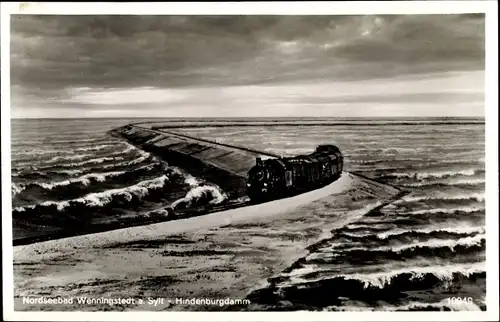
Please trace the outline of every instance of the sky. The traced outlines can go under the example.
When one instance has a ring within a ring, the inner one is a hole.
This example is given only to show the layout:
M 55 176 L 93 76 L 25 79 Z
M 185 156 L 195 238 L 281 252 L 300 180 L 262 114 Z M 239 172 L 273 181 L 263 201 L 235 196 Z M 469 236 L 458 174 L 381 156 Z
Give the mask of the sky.
M 312 16 L 86 16 L 11 15 L 11 116 L 17 118 L 98 117 L 299 117 L 303 116 L 342 117 L 484 116 L 485 22 L 483 14 L 463 15 Z

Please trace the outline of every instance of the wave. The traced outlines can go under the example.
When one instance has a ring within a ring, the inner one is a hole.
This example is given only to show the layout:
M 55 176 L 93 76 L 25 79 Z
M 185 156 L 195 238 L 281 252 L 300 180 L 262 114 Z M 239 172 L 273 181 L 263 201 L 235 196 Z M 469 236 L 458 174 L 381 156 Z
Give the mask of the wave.
M 85 159 L 93 156 L 93 154 L 87 154 L 82 154 L 72 155 L 72 154 L 52 156 L 52 157 L 48 159 L 40 158 L 36 158 L 22 159 L 12 160 L 13 165 L 14 164 L 19 168 L 37 168 L 38 164 L 47 165 L 51 165 L 66 161 L 76 161 Z
M 367 231 L 373 231 L 378 228 L 389 228 L 385 230 L 391 230 L 403 227 L 407 228 L 412 227 L 418 229 L 432 227 L 437 229 L 437 225 L 442 226 L 462 226 L 466 225 L 473 226 L 480 226 L 484 224 L 485 216 L 485 211 L 484 207 L 462 207 L 460 208 L 433 208 L 420 210 L 396 211 L 398 212 L 384 214 L 383 216 L 368 220 L 362 219 L 359 223 L 365 225 Z M 357 227 L 346 227 L 350 229 Z
M 59 170 L 61 171 L 57 171 L 63 174 L 70 175 L 76 175 L 81 173 L 81 170 Z M 54 173 L 58 173 L 56 172 L 51 172 Z
M 398 154 L 404 154 L 408 153 L 415 154 L 424 153 L 430 150 L 429 149 L 429 148 L 419 146 L 414 148 L 410 147 L 399 147 L 381 148 L 383 147 L 375 148 L 362 148 L 350 150 L 356 154 L 366 155 L 369 154 L 369 155 L 376 154 L 387 154 L 391 155 Z
M 485 230 L 484 227 L 467 227 L 445 228 L 436 229 L 432 227 L 431 228 L 415 229 L 405 229 L 401 228 L 380 233 L 371 233 L 359 234 L 348 232 L 340 232 L 341 235 L 353 240 L 370 241 L 368 240 L 381 241 L 389 239 L 405 239 L 403 238 L 419 239 L 423 238 L 428 239 L 436 238 L 441 239 L 455 239 L 458 237 L 469 237 L 478 234 L 484 234 Z
M 50 154 L 70 154 L 73 152 L 69 150 L 42 150 L 32 149 L 30 150 L 12 151 L 12 159 L 16 159 L 15 157 L 19 156 L 23 156 L 27 155 L 28 156 L 32 156 Z
M 194 177 L 185 173 L 184 174 L 185 178 L 186 178 L 184 182 L 190 186 L 192 187 L 196 187 L 203 183 L 204 182 L 202 179 Z
M 79 154 L 81 155 L 65 156 L 59 156 L 53 157 L 53 158 L 46 161 L 48 163 L 50 163 L 60 161 L 61 161 L 82 160 L 88 157 L 92 156 L 92 154 Z
M 475 193 L 470 194 L 466 194 L 448 195 L 441 194 L 441 195 L 437 194 L 432 196 L 406 196 L 399 200 L 393 203 L 396 204 L 407 202 L 433 201 L 448 200 L 469 200 L 478 202 L 482 202 L 486 199 L 483 194 Z
M 147 153 L 134 147 L 130 146 L 123 150 L 108 154 L 102 157 L 84 160 L 85 158 L 93 156 L 93 154 L 87 154 L 72 156 L 68 157 L 58 156 L 49 160 L 43 160 L 41 165 L 31 165 L 31 161 L 27 163 L 26 166 L 22 166 L 24 163 L 17 166 L 12 169 L 13 172 L 22 173 L 47 170 L 57 168 L 70 168 L 83 166 L 91 164 L 101 164 L 105 162 L 112 161 L 120 161 L 126 159 L 123 155 L 133 151 L 143 156 Z M 78 162 L 64 162 L 65 161 L 71 161 L 74 160 L 82 160 L 84 161 Z M 58 163 L 59 161 L 64 161 L 60 163 Z
M 408 150 L 419 149 L 438 148 L 443 147 L 443 144 L 439 142 L 435 142 L 429 143 L 427 139 L 419 142 L 411 142 L 417 146 L 414 148 L 408 146 L 407 142 L 402 142 L 400 138 L 388 138 L 382 141 L 380 140 L 367 140 L 364 138 L 359 136 L 353 141 L 357 143 L 356 145 L 361 147 L 366 150 L 370 149 L 373 151 L 378 151 L 383 149 L 390 150 L 394 148 L 399 149 Z M 460 143 L 452 143 L 446 144 L 447 148 L 453 147 L 457 147 L 461 148 L 464 147 L 470 149 L 481 147 L 481 143 L 472 143 L 469 141 L 465 140 L 463 141 L 456 141 Z M 321 133 L 318 138 L 324 138 Z M 387 146 L 391 146 L 393 148 L 387 148 Z M 400 144 L 405 143 L 404 146 Z
M 12 177 L 38 178 L 46 178 L 62 174 L 71 176 L 86 173 L 84 172 L 121 168 L 133 165 L 139 164 L 149 159 L 154 161 L 158 158 L 152 157 L 150 153 L 139 150 L 138 151 L 140 155 L 138 158 L 131 160 L 126 160 L 121 162 L 103 166 L 98 169 L 92 166 L 107 162 L 124 160 L 124 157 L 109 157 L 109 156 L 91 159 L 80 162 L 74 163 L 45 166 L 38 167 L 36 166 L 26 169 L 15 168 L 12 170 L 18 172 L 12 173 Z M 66 169 L 69 168 L 73 168 L 80 167 L 84 165 L 84 168 L 78 169 Z
M 94 180 L 98 182 L 102 182 L 106 180 L 106 177 L 116 176 L 124 173 L 122 170 L 117 172 L 95 173 L 91 173 L 74 179 L 70 179 L 61 181 L 57 181 L 48 183 L 40 182 L 35 182 L 24 185 L 18 186 L 17 192 L 19 193 L 31 187 L 36 186 L 40 187 L 47 190 L 51 190 L 57 187 L 62 186 L 66 186 L 71 184 L 78 183 L 87 186 L 91 183 L 91 180 Z
M 389 215 L 377 221 L 367 222 L 353 226 L 346 227 L 349 231 L 362 233 L 371 232 L 377 232 L 381 233 L 403 227 L 418 229 L 424 229 L 430 227 L 438 229 L 438 227 L 444 228 L 451 226 L 480 226 L 484 225 L 485 219 L 485 210 L 479 210 L 471 212 L 464 212 L 457 210 L 453 212 L 434 213 L 424 212 L 420 214 L 401 215 L 397 214 L 393 215 Z
M 389 215 L 395 214 L 406 215 L 408 214 L 408 212 L 417 214 L 422 213 L 437 213 L 442 214 L 454 213 L 463 209 L 462 213 L 476 212 L 476 208 L 484 209 L 484 202 L 480 199 L 473 198 L 461 199 L 438 199 L 428 199 L 413 201 L 399 202 L 392 205 L 392 207 L 386 207 L 383 212 L 384 214 Z M 376 217 L 384 217 L 380 215 Z
M 198 202 L 202 199 L 210 199 L 209 204 L 218 204 L 222 202 L 227 199 L 227 195 L 223 192 L 218 187 L 214 186 L 199 186 L 193 188 L 187 193 L 185 197 L 175 201 L 172 205 L 172 208 L 177 208 L 180 204 L 184 204 L 185 207 L 189 207 L 194 203 Z
M 349 232 L 343 232 L 342 235 L 352 238 L 358 238 L 362 239 L 366 238 L 371 239 L 384 240 L 388 238 L 397 238 L 406 236 L 413 237 L 418 237 L 419 235 L 423 235 L 431 237 L 439 237 L 442 239 L 449 237 L 453 238 L 454 237 L 468 236 L 478 234 L 485 234 L 485 227 L 465 227 L 443 228 L 438 228 L 430 227 L 432 228 L 416 229 L 401 229 L 392 230 L 380 233 L 375 233 L 357 234 Z
M 23 192 L 23 188 L 22 186 L 18 186 L 16 183 L 12 183 L 11 188 L 11 192 L 12 196 L 13 196 L 21 192 L 22 190 Z
M 366 274 L 365 275 L 359 274 L 348 275 L 344 276 L 347 279 L 354 279 L 362 282 L 365 288 L 372 286 L 378 288 L 382 288 L 393 283 L 398 279 L 406 275 L 411 280 L 420 280 L 424 279 L 429 275 L 436 278 L 442 282 L 449 282 L 459 276 L 468 278 L 474 276 L 485 276 L 485 267 L 484 263 L 473 263 L 475 264 L 470 264 L 427 267 L 422 267 L 405 269 L 389 272 Z
M 420 210 L 416 210 L 407 212 L 400 212 L 397 214 L 402 215 L 412 215 L 433 214 L 460 214 L 475 213 L 482 212 L 486 209 L 483 208 L 473 207 L 465 207 L 457 209 L 441 208 L 437 208 Z
M 342 229 L 347 230 L 351 232 L 365 231 L 367 230 L 371 232 L 374 231 L 386 231 L 392 228 L 393 228 L 394 224 L 385 222 L 381 222 L 377 224 L 373 224 L 359 223 L 360 222 L 356 223 L 349 224 Z
M 55 167 L 43 167 L 41 171 L 18 172 L 12 174 L 12 177 L 35 180 L 44 179 L 52 179 L 59 176 L 68 176 L 72 177 L 90 172 L 103 171 L 101 170 L 117 169 L 126 168 L 130 166 L 139 164 L 151 158 L 151 161 L 155 161 L 155 159 L 148 156 L 141 156 L 141 157 L 134 159 L 130 161 L 125 161 L 121 162 L 98 167 L 92 166 L 109 161 L 116 161 L 116 158 L 107 158 L 93 159 L 90 161 L 99 161 L 97 162 L 92 162 L 83 164 L 83 165 L 87 164 L 91 166 L 78 169 L 66 169 L 59 166 Z M 79 167 L 74 162 L 71 167 Z M 50 169 L 43 171 L 44 168 Z M 122 160 L 123 158 L 118 159 Z
M 77 167 L 89 164 L 100 164 L 109 161 L 119 161 L 124 160 L 124 157 L 118 156 L 108 156 L 104 157 L 96 158 L 86 160 L 81 162 L 71 163 L 61 164 L 58 166 L 69 167 Z
M 359 155 L 417 155 L 444 154 L 452 154 L 467 155 L 479 151 L 484 150 L 484 146 L 475 145 L 451 144 L 441 145 L 435 144 L 431 145 L 421 144 L 415 144 L 414 147 L 408 147 L 389 145 L 391 147 L 382 147 L 380 142 L 375 143 L 377 144 L 367 146 L 367 144 L 359 145 L 350 149 L 351 153 Z M 387 141 L 383 143 L 387 145 Z
M 98 143 L 107 142 L 111 143 L 114 141 L 110 141 L 109 137 L 94 138 L 91 137 L 77 140 L 73 139 L 65 140 L 46 140 L 48 139 L 26 141 L 25 139 L 17 139 L 15 143 L 19 142 L 24 145 L 71 145 L 90 144 L 94 144 Z M 115 142 L 120 142 L 119 140 Z
M 120 142 L 118 141 L 114 141 L 108 137 L 104 137 L 100 138 L 96 138 L 79 140 L 55 140 L 53 141 L 45 139 L 37 140 L 31 140 L 33 139 L 28 140 L 24 138 L 11 138 L 12 146 L 19 147 L 29 147 L 36 146 L 34 147 L 45 146 L 82 146 L 96 144 L 103 144 L 107 143 Z
M 184 197 L 177 200 L 172 203 L 171 208 L 174 209 L 181 207 L 182 208 L 186 208 L 195 205 L 199 206 L 205 204 L 209 204 L 214 205 L 219 204 L 225 201 L 228 197 L 226 193 L 220 189 L 221 188 L 214 184 L 208 184 L 197 178 L 188 175 L 185 180 L 185 183 L 192 187 L 191 188 Z
M 464 169 L 471 169 L 473 168 L 484 173 L 484 166 L 478 161 L 471 161 L 473 160 L 465 161 L 447 162 L 443 163 L 438 161 L 434 162 L 430 161 L 419 162 L 409 161 L 397 161 L 391 160 L 390 162 L 379 164 L 359 164 L 354 163 L 354 171 L 378 176 L 383 176 L 391 173 L 405 173 L 409 176 L 402 175 L 405 177 L 409 177 L 414 178 L 407 172 L 410 171 L 421 173 L 435 171 L 435 172 L 448 171 L 452 172 L 453 170 L 460 171 Z M 346 163 L 350 162 L 352 160 L 346 160 Z
M 13 174 L 14 177 L 22 173 L 41 171 L 51 169 L 58 167 L 70 168 L 83 166 L 89 164 L 99 164 L 110 161 L 119 161 L 125 159 L 122 157 L 102 157 L 90 159 L 80 162 L 69 163 L 56 165 L 56 166 L 52 165 L 48 166 L 31 166 L 27 169 L 23 167 L 24 168 L 16 167 L 11 170 L 18 172 Z
M 124 161 L 119 163 L 108 165 L 102 167 L 103 169 L 107 169 L 121 167 L 125 167 L 133 165 L 139 164 L 149 159 L 153 161 L 158 160 L 157 158 L 153 157 L 150 153 L 141 151 L 141 156 L 138 158 L 128 161 Z
M 126 159 L 123 157 L 102 157 L 100 158 L 96 158 L 90 159 L 80 162 L 43 166 L 33 166 L 27 169 L 15 168 L 13 170 L 12 177 L 22 178 L 35 180 L 38 179 L 51 179 L 61 175 L 67 175 L 71 176 L 78 175 L 91 170 L 96 169 L 94 166 L 113 161 L 120 161 Z M 83 166 L 85 168 L 78 168 Z
M 419 158 L 413 158 L 393 159 L 386 159 L 388 158 L 380 159 L 358 159 L 353 157 L 356 155 L 351 155 L 348 153 L 346 153 L 346 157 L 351 157 L 349 160 L 350 163 L 368 165 L 373 165 L 381 163 L 394 162 L 400 163 L 401 162 L 409 161 L 413 162 L 418 161 L 426 161 L 425 159 Z
M 52 163 L 60 161 L 64 161 L 81 160 L 85 159 L 85 158 L 93 156 L 93 154 L 80 154 L 82 155 L 68 156 L 58 156 L 46 161 L 43 162 L 46 163 Z M 125 154 L 126 154 L 137 149 L 133 147 L 127 147 L 126 149 L 109 154 L 106 155 L 106 157 L 110 157 L 119 156 Z
M 323 269 L 315 268 L 313 273 L 298 269 L 282 275 L 284 277 L 289 279 L 288 285 L 295 285 L 300 284 L 302 289 L 308 292 L 316 292 L 324 288 L 336 293 L 331 295 L 332 297 L 336 295 L 343 296 L 347 295 L 360 296 L 365 296 L 369 295 L 369 291 L 374 291 L 383 290 L 388 293 L 396 294 L 402 291 L 418 289 L 429 289 L 441 286 L 445 288 L 449 288 L 456 282 L 460 282 L 467 279 L 476 280 L 480 278 L 486 278 L 486 274 L 485 270 L 486 266 L 484 262 L 477 262 L 473 263 L 465 263 L 442 265 L 415 267 L 408 267 L 386 271 L 362 274 L 341 274 L 330 276 L 325 275 L 317 277 L 321 272 L 328 273 L 328 269 Z M 282 288 L 282 290 L 286 293 L 286 288 Z
M 48 159 L 38 159 L 40 158 L 32 159 L 22 159 L 12 160 L 12 162 L 21 165 L 29 165 L 35 162 L 40 162 L 45 164 L 49 164 L 56 163 L 60 161 L 67 161 L 82 160 L 84 159 L 92 156 L 92 154 L 79 154 L 75 155 L 61 155 L 53 156 L 52 158 Z
M 407 183 L 401 184 L 401 186 L 406 187 L 424 187 L 431 186 L 436 187 L 443 186 L 441 187 L 452 186 L 471 186 L 484 185 L 486 180 L 482 179 L 459 179 L 461 180 L 456 180 L 445 182 L 425 182 L 411 183 Z
M 448 178 L 458 176 L 473 176 L 479 174 L 484 173 L 484 170 L 472 169 L 465 169 L 467 170 L 449 171 L 430 172 L 400 173 L 392 173 L 384 175 L 381 177 L 389 179 L 393 178 L 397 179 L 406 178 L 419 180 L 426 179 L 437 179 Z
M 484 244 L 486 239 L 484 234 L 478 234 L 474 236 L 463 237 L 457 240 L 453 240 L 449 239 L 445 240 L 441 239 L 433 239 L 423 242 L 413 243 L 399 246 L 395 247 L 383 247 L 370 249 L 369 251 L 379 251 L 386 252 L 388 251 L 398 253 L 408 250 L 422 249 L 424 248 L 428 249 L 443 248 L 448 248 L 453 251 L 457 247 L 463 246 L 468 247 L 480 246 L 480 245 Z
M 163 188 L 170 179 L 169 175 L 163 175 L 153 179 L 142 181 L 134 185 L 122 188 L 107 190 L 103 192 L 93 193 L 88 194 L 80 198 L 62 201 L 46 201 L 40 204 L 23 206 L 14 208 L 14 211 L 19 212 L 24 212 L 28 210 L 34 210 L 38 208 L 54 208 L 58 211 L 62 211 L 69 207 L 81 205 L 88 207 L 103 207 L 118 198 L 128 202 L 135 198 L 140 199 L 149 194 L 153 190 L 159 189 Z
M 479 159 L 478 155 L 484 155 L 484 151 L 473 150 L 460 152 L 446 151 L 427 151 L 423 153 L 400 154 L 398 153 L 388 153 L 373 151 L 364 153 L 345 150 L 344 155 L 355 162 L 353 163 L 368 164 L 376 164 L 390 162 L 400 162 L 413 161 L 413 163 L 420 163 L 429 162 L 446 164 L 448 160 L 452 160 L 452 164 L 458 160 L 462 160 L 478 161 Z
M 90 146 L 82 147 L 74 149 L 72 148 L 68 148 L 64 150 L 47 150 L 33 149 L 17 151 L 12 151 L 12 162 L 17 162 L 46 161 L 42 159 L 41 160 L 40 156 L 49 155 L 55 156 L 52 158 L 56 160 L 66 159 L 71 160 L 72 157 L 67 156 L 75 153 L 76 152 L 80 152 L 97 151 L 114 148 L 118 145 L 115 143 L 113 144 L 106 144 L 95 146 Z M 18 158 L 21 156 L 29 156 L 32 158 Z M 50 158 L 49 162 L 53 161 Z M 74 156 L 74 158 L 78 156 Z
M 365 241 L 357 242 L 354 240 L 348 243 L 336 243 L 330 249 L 326 248 L 321 250 L 321 252 L 309 258 L 309 262 L 323 264 L 350 264 L 359 266 L 362 265 L 374 265 L 375 263 L 386 264 L 391 261 L 398 261 L 424 257 L 425 258 L 442 258 L 448 261 L 457 256 L 474 255 L 484 251 L 486 241 L 484 233 L 479 235 L 464 237 L 457 240 L 447 240 L 432 238 L 426 241 L 412 242 L 407 244 L 387 246 L 379 246 L 370 244 Z M 382 240 L 387 242 L 389 240 Z
M 391 265 L 383 265 L 379 267 L 382 271 L 359 273 L 352 273 L 343 274 L 341 270 L 333 271 L 329 268 L 314 267 L 310 269 L 304 268 L 295 269 L 288 273 L 283 273 L 271 280 L 271 284 L 267 287 L 253 292 L 248 297 L 256 302 L 262 301 L 262 294 L 266 294 L 266 303 L 279 305 L 285 300 L 301 306 L 323 307 L 329 309 L 336 307 L 346 299 L 355 303 L 359 303 L 358 308 L 368 305 L 372 307 L 378 304 L 382 308 L 391 303 L 402 303 L 401 299 L 411 299 L 415 291 L 428 295 L 430 299 L 442 294 L 441 298 L 448 297 L 469 285 L 474 286 L 485 283 L 486 275 L 484 262 L 468 262 L 442 265 L 434 263 L 430 265 L 412 266 L 395 269 L 386 269 Z
M 74 184 L 80 184 L 84 186 L 91 185 L 92 181 L 99 182 L 104 182 L 107 178 L 114 177 L 126 174 L 129 174 L 145 170 L 148 171 L 159 165 L 158 164 L 151 164 L 143 166 L 127 171 L 117 171 L 98 173 L 90 173 L 76 178 L 46 183 L 44 182 L 33 182 L 25 185 L 21 185 L 17 186 L 17 191 L 19 193 L 29 188 L 35 187 L 39 187 L 47 190 L 51 190 L 57 187 L 66 186 Z
M 97 151 L 112 148 L 116 147 L 117 144 L 116 143 L 114 144 L 105 144 L 96 146 L 84 147 L 78 148 L 73 151 L 75 151 L 79 152 L 92 151 Z
M 431 160 L 423 158 L 417 158 L 407 157 L 405 158 L 397 158 L 367 159 L 350 159 L 349 162 L 362 165 L 392 164 L 398 165 L 402 163 L 407 162 L 414 166 L 417 164 L 433 166 L 431 165 L 449 165 L 477 163 L 484 163 L 484 158 L 477 158 L 455 159 L 443 159 Z

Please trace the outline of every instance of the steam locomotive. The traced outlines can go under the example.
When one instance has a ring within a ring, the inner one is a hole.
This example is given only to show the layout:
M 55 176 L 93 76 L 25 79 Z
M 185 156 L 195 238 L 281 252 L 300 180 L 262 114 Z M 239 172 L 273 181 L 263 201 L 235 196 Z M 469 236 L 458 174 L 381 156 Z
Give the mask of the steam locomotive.
M 246 191 L 248 196 L 252 202 L 262 202 L 281 198 L 312 190 L 326 185 L 338 179 L 343 171 L 343 156 L 338 147 L 331 145 L 319 145 L 314 152 L 308 155 L 300 155 L 295 157 L 270 159 L 266 160 L 256 159 L 256 165 L 249 170 L 248 174 Z

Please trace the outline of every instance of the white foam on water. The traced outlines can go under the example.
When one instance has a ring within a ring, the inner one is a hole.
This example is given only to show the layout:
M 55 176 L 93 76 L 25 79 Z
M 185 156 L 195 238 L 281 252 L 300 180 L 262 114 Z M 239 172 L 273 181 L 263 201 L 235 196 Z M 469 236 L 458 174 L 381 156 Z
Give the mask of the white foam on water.
M 106 144 L 94 146 L 85 147 L 81 147 L 74 150 L 75 151 L 97 151 L 117 146 L 116 142 L 115 144 Z M 119 143 L 118 145 L 120 145 Z
M 115 196 L 123 196 L 127 201 L 131 201 L 134 196 L 140 198 L 146 196 L 150 190 L 155 189 L 162 188 L 169 179 L 168 175 L 164 175 L 153 179 L 142 181 L 134 185 L 122 188 L 107 190 L 103 192 L 93 193 L 88 194 L 80 198 L 64 201 L 47 201 L 39 204 L 43 206 L 48 206 L 55 205 L 59 211 L 63 210 L 71 204 L 69 203 L 78 203 L 94 207 L 104 206 L 112 201 Z M 27 206 L 13 208 L 16 211 L 24 211 L 28 208 L 33 209 L 39 205 L 29 205 Z
M 471 234 L 475 233 L 484 234 L 486 229 L 483 227 L 464 227 L 446 228 L 442 228 L 438 229 L 435 227 L 430 227 L 425 229 L 418 229 L 414 230 L 408 229 L 399 229 L 385 232 L 376 234 L 377 237 L 381 239 L 386 239 L 392 236 L 396 236 L 401 234 L 410 232 L 423 233 L 444 232 L 448 233 L 467 234 Z M 364 236 L 355 235 L 358 237 L 362 237 Z
M 452 214 L 460 212 L 463 213 L 472 213 L 482 211 L 484 211 L 484 208 L 480 207 L 463 207 L 459 208 L 438 208 L 428 209 L 418 210 L 406 212 L 400 212 L 397 214 L 402 215 L 411 215 L 432 214 Z
M 81 176 L 77 178 L 70 179 L 59 181 L 52 182 L 48 183 L 42 182 L 34 182 L 26 185 L 16 186 L 16 193 L 19 193 L 25 190 L 28 186 L 32 185 L 36 185 L 45 189 L 51 190 L 57 187 L 71 185 L 69 184 L 80 183 L 86 186 L 91 184 L 92 180 L 99 182 L 103 182 L 110 177 L 114 177 L 125 174 L 129 172 L 133 172 L 146 169 L 149 170 L 153 169 L 156 164 L 150 164 L 134 169 L 130 171 L 118 171 L 99 173 L 92 173 Z
M 433 182 L 431 181 L 427 182 L 407 183 L 403 184 L 403 186 L 408 187 L 422 187 L 439 184 L 442 185 L 448 186 L 467 185 L 482 185 L 486 184 L 484 179 L 457 179 L 459 180 L 441 181 Z
M 203 197 L 208 196 L 212 197 L 208 204 L 218 204 L 224 201 L 228 198 L 227 194 L 215 184 L 205 184 L 204 181 L 189 174 L 183 173 L 185 177 L 185 183 L 189 185 L 191 188 L 184 197 L 177 200 L 172 203 L 171 207 L 175 209 L 178 205 L 183 204 L 191 205 L 194 202 Z
M 407 202 L 412 202 L 440 200 L 475 200 L 478 202 L 484 202 L 484 194 L 479 193 L 463 194 L 441 194 L 437 193 L 439 194 L 435 194 L 428 196 L 414 196 L 408 195 L 399 200 L 395 202 L 397 204 Z
M 464 170 L 458 170 L 456 171 L 452 170 L 446 171 L 424 172 L 416 172 L 412 173 L 400 172 L 391 173 L 388 175 L 400 178 L 413 178 L 419 180 L 423 179 L 436 178 L 444 178 L 458 176 L 458 175 L 465 176 L 473 176 L 477 173 L 477 169 L 466 169 Z
M 382 289 L 391 284 L 393 279 L 403 274 L 411 274 L 410 280 L 417 280 L 422 278 L 428 274 L 432 274 L 445 283 L 445 286 L 453 280 L 453 275 L 458 273 L 466 277 L 472 276 L 472 274 L 484 272 L 486 267 L 484 262 L 478 262 L 476 263 L 465 263 L 434 266 L 411 267 L 396 269 L 389 271 L 383 271 L 374 273 L 362 274 L 342 274 L 338 275 L 334 274 L 328 277 L 324 276 L 316 279 L 306 279 L 299 275 L 294 273 L 288 275 L 292 278 L 284 285 L 291 285 L 309 282 L 307 283 L 316 282 L 330 278 L 343 278 L 349 280 L 357 280 L 364 284 L 364 288 L 373 287 Z M 326 269 L 316 269 L 314 272 L 329 271 Z

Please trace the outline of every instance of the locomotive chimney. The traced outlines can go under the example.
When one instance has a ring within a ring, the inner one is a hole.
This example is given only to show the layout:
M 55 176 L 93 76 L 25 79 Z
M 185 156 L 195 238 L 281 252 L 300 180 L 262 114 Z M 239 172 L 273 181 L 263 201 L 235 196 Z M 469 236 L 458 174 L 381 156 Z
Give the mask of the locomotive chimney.
M 260 157 L 256 157 L 256 165 L 260 165 L 262 161 Z

